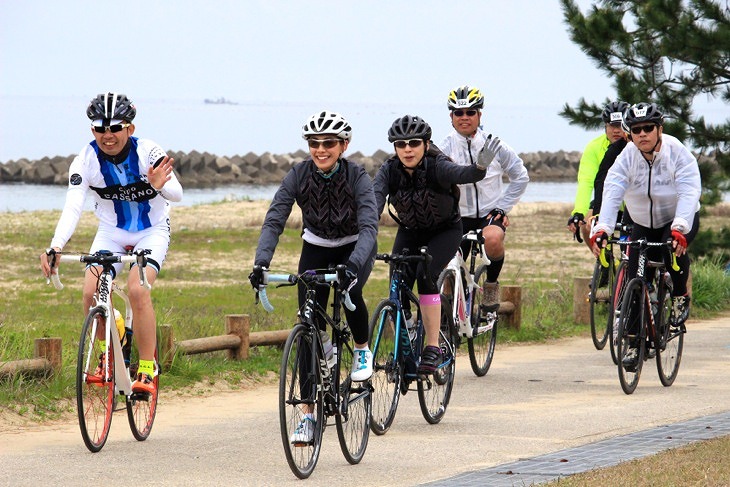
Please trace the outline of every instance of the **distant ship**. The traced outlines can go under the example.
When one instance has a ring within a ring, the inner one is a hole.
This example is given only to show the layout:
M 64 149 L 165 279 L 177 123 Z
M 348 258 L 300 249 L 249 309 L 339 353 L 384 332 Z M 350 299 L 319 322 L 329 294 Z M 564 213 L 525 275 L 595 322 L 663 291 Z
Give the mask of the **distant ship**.
M 238 105 L 238 103 L 227 99 L 223 97 L 219 97 L 221 98 L 213 99 L 207 99 L 209 98 L 204 99 L 204 103 L 207 104 L 223 104 L 234 105 Z

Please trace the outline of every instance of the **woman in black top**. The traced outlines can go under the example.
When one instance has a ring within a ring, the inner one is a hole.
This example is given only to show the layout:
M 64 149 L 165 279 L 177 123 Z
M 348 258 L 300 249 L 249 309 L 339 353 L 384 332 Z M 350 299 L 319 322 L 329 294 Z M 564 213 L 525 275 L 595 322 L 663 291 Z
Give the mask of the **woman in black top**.
M 441 310 L 440 296 L 436 283 L 439 275 L 457 251 L 462 237 L 461 217 L 459 211 L 459 193 L 456 184 L 464 184 L 479 181 L 485 176 L 487 167 L 499 148 L 499 139 L 488 140 L 475 165 L 463 166 L 455 164 L 431 142 L 432 131 L 429 125 L 419 117 L 407 115 L 395 120 L 388 132 L 388 140 L 394 144 L 396 154 L 385 162 L 375 177 L 374 183 L 378 214 L 382 213 L 387 200 L 397 213 L 394 217 L 399 226 L 393 246 L 393 253 L 399 253 L 405 248 L 413 250 L 426 246 L 432 258 L 428 276 L 421 275 L 417 277 L 420 302 L 427 342 L 419 368 L 419 373 L 432 373 L 441 362 L 441 353 L 438 344 Z M 407 277 L 411 288 L 416 277 L 416 268 Z

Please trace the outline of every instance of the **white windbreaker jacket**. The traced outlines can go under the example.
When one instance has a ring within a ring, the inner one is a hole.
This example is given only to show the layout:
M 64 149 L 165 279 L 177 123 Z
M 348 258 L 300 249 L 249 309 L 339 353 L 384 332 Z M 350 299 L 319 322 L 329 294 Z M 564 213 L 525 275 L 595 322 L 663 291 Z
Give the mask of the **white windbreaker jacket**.
M 641 226 L 657 229 L 671 223 L 671 228 L 685 234 L 690 232 L 695 213 L 700 209 L 701 180 L 697 161 L 693 154 L 676 138 L 663 133 L 661 148 L 655 155 L 653 164 L 646 161 L 638 148 L 630 141 L 618 157 L 606 176 L 603 194 L 603 202 L 598 224 L 594 227 L 591 235 L 603 231 L 610 235 L 614 230 L 618 209 L 624 200 L 633 221 Z
M 461 194 L 459 203 L 461 216 L 469 218 L 484 217 L 493 209 L 499 208 L 509 213 L 525 191 L 529 180 L 528 172 L 522 160 L 512 148 L 502 142 L 498 153 L 487 169 L 486 177 L 476 183 L 459 185 Z M 453 130 L 438 147 L 456 163 L 462 165 L 468 165 L 475 164 L 479 153 L 486 143 L 487 135 L 482 129 L 478 129 L 474 137 L 469 139 Z M 509 183 L 505 189 L 502 179 L 503 174 L 508 175 Z

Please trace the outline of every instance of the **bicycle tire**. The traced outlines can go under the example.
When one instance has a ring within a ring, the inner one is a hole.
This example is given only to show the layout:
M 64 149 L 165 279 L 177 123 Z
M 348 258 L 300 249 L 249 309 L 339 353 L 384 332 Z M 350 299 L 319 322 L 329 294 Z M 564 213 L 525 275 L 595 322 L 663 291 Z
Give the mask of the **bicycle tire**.
M 84 322 L 79 342 L 77 358 L 76 379 L 76 394 L 78 418 L 82 437 L 87 448 L 92 452 L 99 452 L 106 442 L 110 430 L 115 399 L 114 362 L 113 350 L 109 347 L 106 358 L 108 376 L 104 374 L 97 376 L 95 372 L 105 351 L 96 335 L 103 333 L 102 322 L 106 323 L 104 308 L 98 306 L 90 310 Z
M 144 441 L 149 437 L 155 420 L 158 401 L 159 387 L 159 376 L 161 372 L 159 365 L 157 346 L 155 348 L 154 355 L 154 359 L 157 369 L 153 379 L 154 386 L 154 391 L 152 394 L 140 393 L 132 393 L 126 397 L 126 405 L 128 422 L 132 433 L 135 439 L 139 441 Z M 133 382 L 136 377 L 136 372 L 138 365 L 139 355 L 135 344 L 133 344 L 130 360 L 130 378 Z
M 439 344 L 441 348 L 443 361 L 441 365 L 436 369 L 432 375 L 418 377 L 417 384 L 419 402 L 422 414 L 428 423 L 437 424 L 444 416 L 450 400 L 455 373 L 455 352 L 452 335 L 453 327 L 449 296 L 441 295 L 441 324 L 439 334 Z
M 369 437 L 372 406 L 372 399 L 369 381 L 359 382 L 352 382 L 350 375 L 350 367 L 347 365 L 352 363 L 352 349 L 353 341 L 350 337 L 349 344 L 339 343 L 338 348 L 339 354 L 337 366 L 338 374 L 337 386 L 339 391 L 340 401 L 335 419 L 340 447 L 344 457 L 351 464 L 356 464 L 361 461 L 367 448 Z
M 472 370 L 476 376 L 481 377 L 487 374 L 492 362 L 496 346 L 498 322 L 498 312 L 487 312 L 487 316 L 482 316 L 483 294 L 479 291 L 486 286 L 487 278 L 487 265 L 480 265 L 475 274 L 475 281 L 478 287 L 473 291 L 471 316 L 470 314 L 473 330 L 472 337 L 467 339 L 470 362 Z M 486 326 L 487 330 L 480 333 L 477 332 L 480 326 Z M 493 313 L 493 317 L 489 315 Z
M 670 326 L 672 307 L 672 299 L 669 291 L 662 285 L 661 295 L 662 306 L 659 312 L 661 321 L 658 325 L 657 336 L 658 343 L 656 347 L 656 361 L 659 378 L 663 386 L 668 387 L 672 385 L 677 376 L 680 365 L 683 348 L 684 334 L 682 330 Z
M 622 259 L 617 267 L 615 280 L 612 293 L 611 306 L 611 313 L 612 319 L 610 323 L 610 327 L 611 329 L 609 335 L 611 337 L 609 341 L 611 355 L 614 365 L 618 365 L 618 359 L 614 337 L 618 335 L 618 332 L 614 333 L 614 327 L 618 328 L 616 319 L 621 308 L 621 305 L 628 280 L 626 276 L 628 263 L 626 259 Z
M 371 378 L 372 395 L 371 400 L 371 414 L 370 425 L 371 431 L 377 435 L 384 435 L 392 425 L 398 406 L 403 380 L 403 365 L 395 355 L 395 327 L 397 311 L 397 304 L 390 300 L 383 300 L 377 306 L 371 317 L 369 328 L 369 341 L 373 355 L 373 374 Z
M 281 437 L 288 465 L 294 474 L 301 479 L 309 478 L 318 462 L 326 419 L 324 414 L 321 371 L 319 367 L 313 365 L 319 362 L 319 350 L 315 361 L 311 356 L 313 335 L 307 325 L 301 323 L 294 326 L 284 346 L 280 370 L 279 393 L 279 413 Z M 304 417 L 303 403 L 311 407 L 314 421 L 312 442 L 293 444 L 290 438 Z M 313 369 L 308 375 L 301 367 L 302 363 Z M 306 383 L 301 383 L 303 377 Z
M 645 356 L 646 322 L 645 312 L 646 304 L 646 292 L 643 283 L 640 278 L 634 278 L 628 284 L 625 291 L 620 313 L 617 345 L 618 371 L 620 384 L 625 394 L 632 394 L 638 385 Z M 630 348 L 636 348 L 636 359 L 628 364 L 627 354 Z
M 615 265 L 612 254 L 607 255 L 609 264 L 607 268 L 603 267 L 598 259 L 596 260 L 592 278 L 589 302 L 590 310 L 590 316 L 591 336 L 594 346 L 598 350 L 602 350 L 605 346 L 611 330 L 611 295 L 612 285 L 615 278 Z M 602 282 L 604 278 L 604 273 L 608 274 L 605 284 Z

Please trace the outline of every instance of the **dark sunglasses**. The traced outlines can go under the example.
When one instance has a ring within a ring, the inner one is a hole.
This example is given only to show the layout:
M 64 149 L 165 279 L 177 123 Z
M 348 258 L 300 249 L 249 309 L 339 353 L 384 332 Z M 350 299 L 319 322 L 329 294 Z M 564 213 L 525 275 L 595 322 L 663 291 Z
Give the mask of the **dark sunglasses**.
M 465 114 L 470 117 L 476 115 L 478 111 L 473 109 L 469 110 L 464 110 L 458 109 L 460 110 L 453 110 L 452 113 L 457 117 L 461 117 L 465 115 Z
M 421 146 L 423 144 L 423 140 L 421 139 L 411 139 L 409 140 L 400 140 L 394 141 L 394 146 L 397 148 L 402 149 L 406 147 L 407 146 L 414 148 Z
M 327 149 L 331 149 L 338 145 L 341 140 L 339 139 L 326 139 L 322 140 L 316 139 L 308 139 L 307 142 L 309 147 L 313 149 L 317 149 L 321 146 L 323 146 Z
M 112 133 L 117 133 L 130 126 L 132 124 L 126 123 L 122 123 L 120 124 L 115 124 L 106 126 L 102 126 L 92 125 L 95 132 L 102 134 L 108 130 Z
M 646 133 L 650 133 L 655 129 L 656 125 L 652 124 L 653 125 L 648 125 L 636 127 L 631 127 L 631 133 L 637 135 L 641 133 L 642 131 Z

